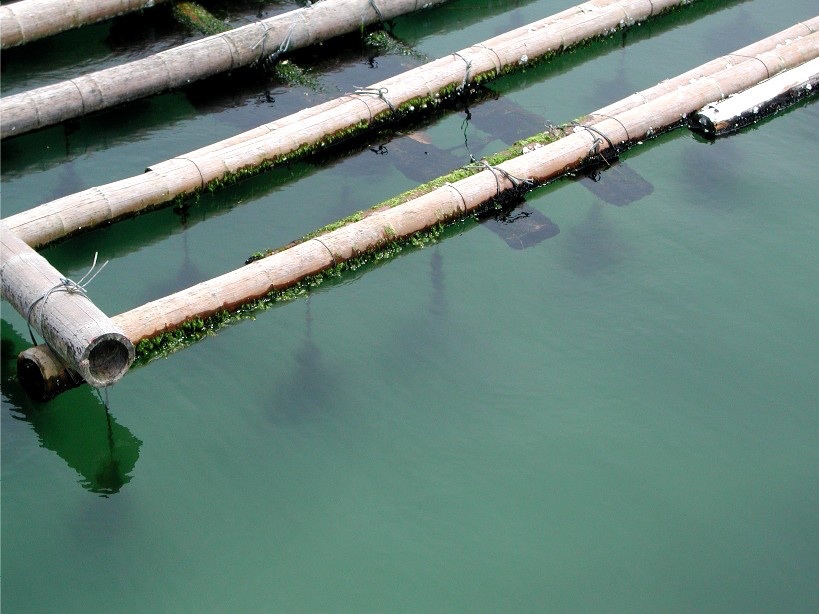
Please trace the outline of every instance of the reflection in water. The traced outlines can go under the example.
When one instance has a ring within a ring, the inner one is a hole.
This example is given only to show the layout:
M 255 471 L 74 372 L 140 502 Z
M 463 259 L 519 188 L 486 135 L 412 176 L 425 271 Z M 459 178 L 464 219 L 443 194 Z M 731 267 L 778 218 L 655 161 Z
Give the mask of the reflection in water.
M 305 319 L 305 335 L 303 343 L 294 354 L 295 370 L 283 386 L 277 387 L 270 402 L 270 415 L 273 422 L 280 425 L 300 424 L 305 421 L 320 415 L 333 405 L 338 388 L 337 376 L 324 365 L 320 349 L 313 340 L 311 301 L 309 294 L 305 301 L 306 308 Z
M 149 301 L 164 297 L 193 285 L 204 279 L 204 274 L 192 261 L 188 244 L 187 219 L 187 209 L 175 209 L 174 213 L 180 216 L 182 228 L 183 260 L 172 279 L 150 285 L 144 296 L 143 301 Z
M 566 267 L 578 275 L 589 276 L 599 273 L 620 262 L 623 258 L 624 246 L 603 214 L 603 205 L 598 202 L 593 205 L 583 221 L 568 232 L 565 243 L 566 253 Z
M 439 318 L 444 316 L 447 312 L 448 308 L 445 290 L 445 282 L 443 266 L 443 258 L 440 252 L 440 248 L 436 245 L 433 249 L 430 264 L 431 296 L 430 313 L 434 316 Z
M 42 447 L 54 452 L 81 476 L 81 486 L 104 497 L 116 493 L 131 480 L 142 442 L 126 428 L 115 421 L 105 404 L 87 387 L 75 389 L 46 404 L 32 402 L 25 394 L 16 379 L 16 356 L 28 345 L 6 321 L 2 319 L 2 388 L 5 399 L 20 412 L 13 416 L 32 425 Z

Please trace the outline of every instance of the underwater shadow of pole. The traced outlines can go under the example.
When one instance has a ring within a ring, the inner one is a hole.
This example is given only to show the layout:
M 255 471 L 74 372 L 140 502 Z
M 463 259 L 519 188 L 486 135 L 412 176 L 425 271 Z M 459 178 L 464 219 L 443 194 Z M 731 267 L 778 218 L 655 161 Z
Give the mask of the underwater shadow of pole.
M 270 407 L 269 413 L 271 421 L 278 426 L 298 425 L 321 416 L 334 405 L 338 388 L 338 378 L 325 363 L 320 349 L 313 339 L 311 300 L 309 293 L 305 299 L 305 329 L 304 340 L 293 356 L 295 363 L 295 369 L 285 385 L 277 389 L 267 402 Z
M 80 484 L 93 493 L 106 497 L 116 493 L 131 480 L 142 442 L 126 428 L 115 421 L 105 404 L 87 387 L 75 389 L 46 404 L 31 401 L 18 383 L 16 375 L 16 357 L 28 345 L 6 321 L 2 319 L 2 388 L 4 397 L 19 413 L 15 412 L 14 418 L 29 423 L 38 437 L 41 446 L 54 452 L 81 476 Z

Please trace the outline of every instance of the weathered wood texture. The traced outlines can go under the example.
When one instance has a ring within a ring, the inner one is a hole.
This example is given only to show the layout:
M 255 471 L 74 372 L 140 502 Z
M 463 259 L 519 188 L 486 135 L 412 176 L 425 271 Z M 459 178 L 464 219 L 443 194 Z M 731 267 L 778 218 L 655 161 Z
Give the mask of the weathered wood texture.
M 396 207 L 373 212 L 362 220 L 324 234 L 225 274 L 163 298 L 153 301 L 112 318 L 135 343 L 179 326 L 189 319 L 207 317 L 223 310 L 229 310 L 274 291 L 287 288 L 301 280 L 339 263 L 440 223 L 466 216 L 503 191 L 516 188 L 510 177 L 542 182 L 554 179 L 588 162 L 593 151 L 605 154 L 611 143 L 619 149 L 681 124 L 689 115 L 708 103 L 719 100 L 767 78 L 767 65 L 790 56 L 781 48 L 759 54 L 735 66 L 723 61 L 722 69 L 697 78 L 691 77 L 667 91 L 665 86 L 640 98 L 640 103 L 626 105 L 616 114 L 600 111 L 590 114 L 586 123 L 564 138 L 531 150 L 504 163 L 442 187 Z M 47 349 L 40 347 L 31 351 L 42 353 Z
M 387 19 L 448 0 L 325 0 L 315 4 L 167 50 L 138 60 L 0 99 L 0 139 L 74 118 L 132 100 L 166 91 L 220 73 L 251 64 L 281 51 L 299 49 L 344 34 L 356 31 L 361 27 L 379 21 L 380 16 Z
M 720 136 L 730 134 L 788 106 L 808 96 L 816 95 L 819 84 L 819 59 L 815 59 L 777 75 L 755 86 L 726 99 L 707 105 L 697 113 L 691 127 L 710 136 Z
M 154 6 L 166 0 L 23 0 L 19 2 L 0 6 L 0 47 L 4 49 L 23 44 L 75 28 L 118 16 L 122 14 Z
M 548 53 L 557 51 L 680 4 L 686 0 L 599 0 L 577 6 L 372 85 L 365 91 L 383 93 L 384 98 L 372 93 L 346 95 L 277 120 L 211 145 L 150 166 L 145 173 L 66 196 L 10 217 L 5 221 L 21 238 L 32 246 L 39 247 L 70 234 L 171 202 L 177 196 L 193 193 L 212 180 L 293 152 L 303 146 L 321 147 L 329 135 L 371 122 L 374 117 L 413 100 L 438 95 L 443 89 L 461 85 L 480 76 L 492 76 L 526 57 L 527 62 Z M 819 29 L 819 17 L 812 21 L 789 29 L 741 52 L 749 57 Z M 731 62 L 757 61 L 741 57 L 726 57 L 690 73 L 692 78 L 715 72 Z M 650 92 L 630 96 L 625 106 L 640 104 Z M 675 88 L 677 81 L 659 85 L 657 92 Z
M 120 379 L 134 360 L 134 346 L 124 332 L 93 304 L 80 287 L 71 284 L 44 258 L 18 238 L 0 223 L 0 293 L 44 338 L 63 363 L 94 387 L 108 386 Z

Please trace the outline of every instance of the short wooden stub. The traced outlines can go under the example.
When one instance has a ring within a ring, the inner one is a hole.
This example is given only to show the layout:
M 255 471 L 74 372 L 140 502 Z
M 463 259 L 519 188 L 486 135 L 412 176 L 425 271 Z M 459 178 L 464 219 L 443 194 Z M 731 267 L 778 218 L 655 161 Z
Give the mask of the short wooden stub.
M 66 279 L 44 258 L 28 246 L 3 224 L 0 224 L 0 290 L 3 299 L 7 300 L 45 340 L 48 347 L 70 371 L 77 373 L 80 378 L 96 388 L 110 386 L 121 378 L 132 364 L 135 354 L 134 346 L 122 330 L 91 302 L 80 287 Z
M 716 137 L 730 134 L 783 109 L 811 95 L 816 95 L 819 84 L 819 58 L 807 62 L 764 81 L 757 85 L 721 101 L 706 105 L 693 118 L 691 128 L 710 137 Z

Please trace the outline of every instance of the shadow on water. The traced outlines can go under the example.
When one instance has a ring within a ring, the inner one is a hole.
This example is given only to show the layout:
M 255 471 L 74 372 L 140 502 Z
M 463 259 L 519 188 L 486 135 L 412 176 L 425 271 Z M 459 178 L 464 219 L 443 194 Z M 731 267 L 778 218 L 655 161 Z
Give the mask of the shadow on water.
M 103 402 L 86 386 L 70 391 L 47 403 L 32 402 L 26 395 L 16 379 L 16 360 L 18 353 L 30 345 L 4 320 L 0 320 L 2 331 L 2 391 L 5 398 L 15 410 L 13 418 L 30 424 L 37 436 L 41 446 L 56 453 L 70 467 L 80 475 L 83 488 L 104 497 L 117 493 L 131 480 L 142 443 L 125 427 L 116 422 Z
M 600 201 L 592 205 L 582 222 L 567 231 L 564 243 L 565 251 L 564 255 L 566 268 L 578 275 L 586 277 L 600 274 L 621 262 L 625 256 L 626 248 L 616 233 L 604 214 L 604 206 Z
M 589 169 L 580 180 L 582 185 L 606 203 L 621 207 L 631 204 L 653 193 L 654 186 L 623 162 L 615 161 L 609 165 Z
M 270 419 L 276 426 L 298 425 L 319 418 L 327 413 L 336 404 L 339 387 L 338 375 L 326 365 L 320 349 L 313 339 L 312 327 L 313 321 L 311 305 L 311 297 L 309 293 L 305 299 L 305 324 L 304 337 L 300 345 L 293 355 L 294 369 L 284 385 L 277 387 L 267 402 Z
M 535 2 L 535 0 L 486 0 L 478 2 L 474 0 L 455 0 L 433 7 L 429 10 L 419 12 L 403 16 L 394 20 L 393 33 L 411 46 L 415 46 L 423 39 L 462 30 L 468 27 L 507 13 L 515 9 Z M 511 15 L 505 29 L 513 29 L 521 26 L 520 20 Z
M 149 301 L 166 296 L 191 286 L 206 279 L 200 268 L 195 265 L 191 257 L 188 242 L 189 232 L 187 232 L 188 222 L 188 207 L 174 208 L 174 213 L 179 217 L 181 227 L 183 259 L 179 268 L 170 269 L 170 267 L 163 269 L 173 273 L 172 277 L 163 281 L 150 285 L 143 296 L 143 300 Z

